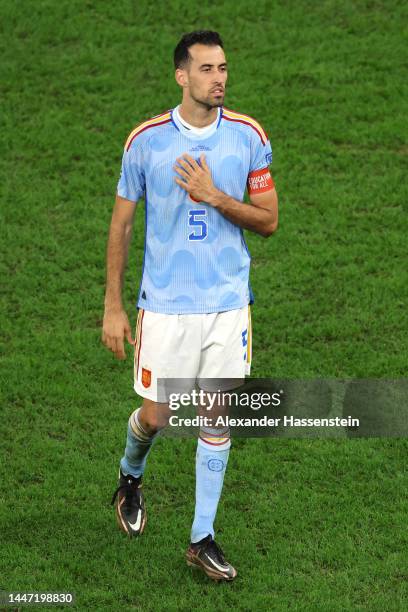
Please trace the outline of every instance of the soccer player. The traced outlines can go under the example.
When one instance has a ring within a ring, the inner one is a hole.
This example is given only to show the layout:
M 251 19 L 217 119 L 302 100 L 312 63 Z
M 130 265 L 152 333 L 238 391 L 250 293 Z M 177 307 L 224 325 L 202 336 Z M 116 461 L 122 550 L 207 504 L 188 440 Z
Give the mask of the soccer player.
M 129 537 L 141 535 L 146 525 L 146 512 L 142 483 L 147 456 L 157 434 L 169 422 L 168 396 L 158 387 L 157 380 L 182 377 L 205 389 L 210 379 L 243 379 L 249 372 L 251 356 L 251 329 L 249 305 L 253 300 L 249 279 L 250 256 L 242 232 L 243 227 L 267 238 L 277 230 L 277 195 L 269 169 L 272 159 L 272 151 L 266 132 L 254 118 L 223 107 L 227 78 L 227 64 L 220 35 L 211 31 L 198 31 L 184 35 L 174 50 L 175 78 L 182 91 L 181 104 L 138 125 L 130 134 L 125 145 L 107 249 L 107 280 L 102 340 L 118 359 L 125 358 L 124 339 L 134 346 L 134 388 L 144 402 L 129 418 L 125 451 L 120 463 L 119 485 L 114 495 L 118 525 Z M 233 580 L 237 574 L 214 539 L 214 523 L 231 445 L 229 428 L 201 427 L 196 456 L 196 507 L 186 559 L 188 564 L 198 567 L 214 580 Z M 122 287 L 136 204 L 143 195 L 145 199 L 146 222 L 143 273 L 137 302 L 138 312 L 135 340 L 122 304 Z M 245 188 L 249 193 L 250 204 L 243 203 Z

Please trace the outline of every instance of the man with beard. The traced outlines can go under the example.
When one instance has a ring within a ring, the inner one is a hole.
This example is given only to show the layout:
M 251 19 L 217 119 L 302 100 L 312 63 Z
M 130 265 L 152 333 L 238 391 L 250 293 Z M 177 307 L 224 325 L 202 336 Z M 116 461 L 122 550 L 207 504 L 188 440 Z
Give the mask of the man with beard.
M 134 388 L 144 403 L 130 415 L 125 452 L 120 462 L 119 485 L 114 496 L 119 527 L 130 537 L 141 535 L 146 523 L 146 508 L 141 486 L 148 453 L 158 432 L 167 425 L 170 413 L 168 399 L 157 380 L 180 378 L 192 389 L 196 383 L 201 389 L 212 391 L 211 380 L 225 391 L 235 388 L 249 374 L 252 344 L 250 310 L 253 297 L 249 282 L 250 258 L 242 231 L 243 227 L 268 238 L 277 228 L 277 196 L 269 169 L 272 153 L 268 137 L 259 123 L 250 117 L 223 107 L 227 77 L 227 64 L 220 35 L 211 31 L 198 31 L 183 35 L 174 52 L 175 78 L 182 91 L 181 104 L 138 125 L 130 134 L 126 142 L 109 236 L 107 255 L 107 280 L 102 341 L 119 358 L 125 358 L 124 337 L 135 346 L 134 369 Z M 237 574 L 214 539 L 214 522 L 231 445 L 228 427 L 201 427 L 199 435 L 196 458 L 196 505 L 189 546 L 186 555 L 187 563 L 198 567 L 214 580 L 233 580 Z M 143 195 L 145 199 L 146 218 L 144 263 L 137 305 L 138 315 L 134 341 L 122 302 L 122 286 L 136 203 Z M 251 204 L 242 202 L 247 188 Z

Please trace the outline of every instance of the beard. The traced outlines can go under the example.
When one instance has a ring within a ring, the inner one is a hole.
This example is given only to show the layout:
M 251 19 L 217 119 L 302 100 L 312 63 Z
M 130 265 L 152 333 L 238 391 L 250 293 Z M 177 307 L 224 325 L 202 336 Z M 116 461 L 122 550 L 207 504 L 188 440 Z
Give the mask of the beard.
M 208 111 L 214 108 L 221 107 L 224 102 L 224 95 L 211 98 L 211 96 L 204 98 L 197 98 L 194 94 L 190 93 L 192 99 L 197 103 L 204 107 Z

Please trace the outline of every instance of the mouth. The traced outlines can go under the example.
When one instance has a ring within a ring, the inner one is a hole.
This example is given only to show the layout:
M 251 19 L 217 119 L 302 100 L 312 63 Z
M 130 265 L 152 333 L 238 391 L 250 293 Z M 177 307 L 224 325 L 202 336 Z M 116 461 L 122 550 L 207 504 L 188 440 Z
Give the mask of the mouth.
M 211 92 L 211 93 L 217 96 L 225 95 L 224 94 L 224 90 L 219 88 L 216 89 Z

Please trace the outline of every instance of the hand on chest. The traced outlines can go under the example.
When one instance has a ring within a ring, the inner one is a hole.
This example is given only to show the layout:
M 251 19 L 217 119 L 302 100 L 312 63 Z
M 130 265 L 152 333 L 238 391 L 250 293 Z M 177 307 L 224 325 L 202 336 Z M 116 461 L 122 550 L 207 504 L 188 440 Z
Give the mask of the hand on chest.
M 173 167 L 177 164 L 176 160 L 186 154 L 199 163 L 200 156 L 204 155 L 211 173 L 214 185 L 219 189 L 237 198 L 244 192 L 249 169 L 250 160 L 248 151 L 237 150 L 233 145 L 227 146 L 221 146 L 222 143 L 190 142 L 186 139 L 177 146 L 173 146 L 164 151 L 153 152 L 148 164 L 146 176 L 147 192 L 165 199 L 178 195 L 179 199 L 187 196 L 174 181 L 177 174 Z

